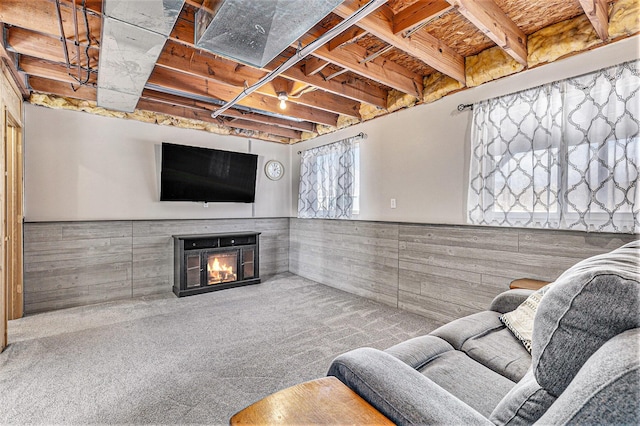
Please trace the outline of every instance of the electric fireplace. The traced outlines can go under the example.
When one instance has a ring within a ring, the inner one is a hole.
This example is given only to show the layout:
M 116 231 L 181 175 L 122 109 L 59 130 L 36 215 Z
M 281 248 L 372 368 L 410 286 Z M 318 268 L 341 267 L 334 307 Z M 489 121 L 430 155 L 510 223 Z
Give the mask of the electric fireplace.
M 260 283 L 258 264 L 259 232 L 246 232 L 234 234 L 214 234 L 180 235 L 174 236 L 174 255 L 175 271 L 173 291 L 179 297 L 245 285 Z

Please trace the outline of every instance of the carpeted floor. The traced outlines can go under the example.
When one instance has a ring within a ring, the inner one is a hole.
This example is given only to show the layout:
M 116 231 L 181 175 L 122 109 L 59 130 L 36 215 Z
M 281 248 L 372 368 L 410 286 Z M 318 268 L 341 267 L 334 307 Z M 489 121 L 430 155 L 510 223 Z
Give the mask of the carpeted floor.
M 386 348 L 400 341 L 431 331 L 436 326 L 424 318 L 380 304 L 289 274 L 282 274 L 255 285 L 178 299 L 171 294 L 68 309 L 30 316 L 9 322 L 9 346 L 0 356 L 0 424 L 27 424 L 149 423 L 160 424 L 227 424 L 231 415 L 264 396 L 294 384 L 324 376 L 331 361 L 336 355 L 360 346 Z

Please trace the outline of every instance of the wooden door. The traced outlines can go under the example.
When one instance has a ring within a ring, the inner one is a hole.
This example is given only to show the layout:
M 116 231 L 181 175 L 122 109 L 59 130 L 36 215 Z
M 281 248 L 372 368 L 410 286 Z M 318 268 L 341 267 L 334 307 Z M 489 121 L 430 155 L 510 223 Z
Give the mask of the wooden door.
M 23 248 L 22 227 L 23 223 L 22 148 L 22 132 L 17 120 L 13 118 L 9 112 L 5 110 L 5 180 L 4 245 L 4 258 L 5 268 L 4 276 L 7 287 L 7 312 L 9 320 L 23 317 L 23 265 L 22 260 Z
M 5 161 L 4 159 L 6 150 L 5 135 L 6 132 L 5 113 L 3 113 L 2 120 L 2 125 L 0 125 L 0 140 L 2 144 L 2 149 L 0 149 L 0 222 L 0 232 L 1 250 L 2 256 L 0 256 L 0 352 L 7 346 L 7 331 L 8 309 L 8 301 L 9 289 L 5 274 L 6 270 L 6 258 L 7 248 L 5 240 L 5 230 L 6 226 L 5 213 L 6 199 L 5 176 Z

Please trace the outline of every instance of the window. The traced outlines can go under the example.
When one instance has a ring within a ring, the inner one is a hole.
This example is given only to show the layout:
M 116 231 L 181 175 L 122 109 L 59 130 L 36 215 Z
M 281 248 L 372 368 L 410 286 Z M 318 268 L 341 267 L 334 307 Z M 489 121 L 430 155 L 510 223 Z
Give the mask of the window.
M 301 153 L 301 170 L 298 207 L 298 217 L 305 218 L 350 218 L 359 211 L 359 146 L 354 137 L 308 150 Z
M 469 221 L 474 224 L 547 228 L 610 232 L 639 232 L 638 212 L 640 205 L 638 174 L 640 161 L 638 105 L 640 106 L 638 62 L 631 62 L 589 74 L 483 102 L 474 105 L 468 210 Z

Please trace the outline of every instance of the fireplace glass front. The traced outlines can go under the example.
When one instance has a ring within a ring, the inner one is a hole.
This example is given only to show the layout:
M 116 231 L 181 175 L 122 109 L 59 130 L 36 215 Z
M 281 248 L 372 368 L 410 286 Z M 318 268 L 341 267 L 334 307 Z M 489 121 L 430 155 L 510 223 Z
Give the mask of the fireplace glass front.
M 220 252 L 207 254 L 207 285 L 212 285 L 221 283 L 232 282 L 237 280 L 238 251 L 232 251 L 230 252 Z

